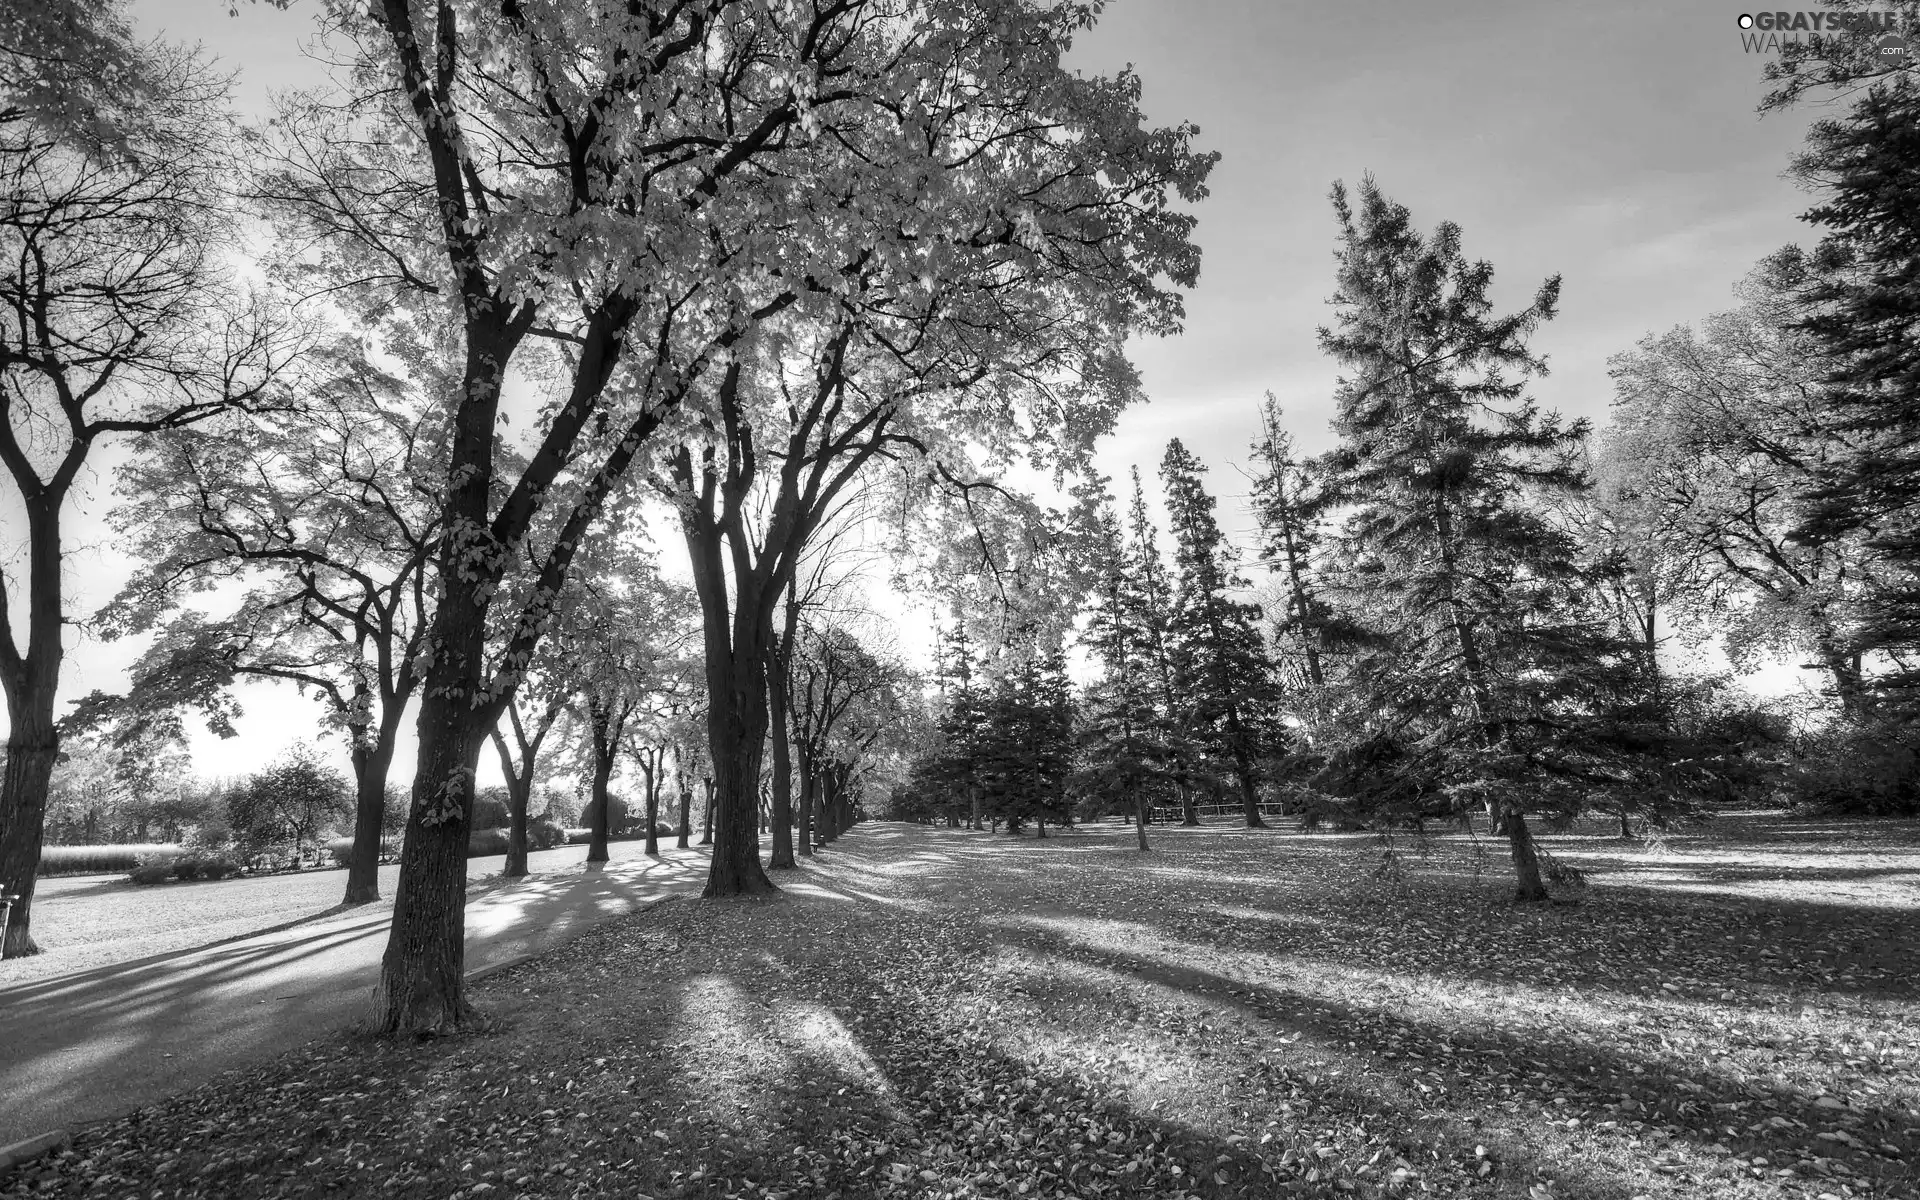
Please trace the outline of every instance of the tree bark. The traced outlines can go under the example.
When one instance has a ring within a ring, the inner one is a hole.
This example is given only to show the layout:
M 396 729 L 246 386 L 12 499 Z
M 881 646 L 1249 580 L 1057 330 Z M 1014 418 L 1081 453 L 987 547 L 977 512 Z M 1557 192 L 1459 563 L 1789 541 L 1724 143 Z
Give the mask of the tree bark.
M 352 756 L 356 787 L 355 823 L 343 904 L 357 905 L 379 900 L 378 871 L 386 813 L 386 789 L 402 710 L 395 706 L 386 712 L 372 744 L 354 749 Z
M 641 758 L 645 786 L 646 812 L 646 827 L 644 851 L 647 855 L 657 857 L 659 853 L 657 830 L 660 789 L 664 782 L 664 754 L 656 748 Z
M 1147 824 L 1147 804 L 1144 790 L 1135 787 L 1133 797 L 1133 823 L 1136 829 L 1137 849 L 1142 852 L 1147 852 L 1150 848 L 1148 843 Z
M 703 803 L 703 831 L 700 845 L 705 846 L 712 844 L 714 805 L 714 784 L 711 777 L 702 777 Z
M 597 753 L 591 785 L 591 799 L 596 809 L 594 822 L 591 827 L 589 852 L 586 861 L 590 863 L 601 863 L 609 861 L 609 845 L 611 830 L 611 799 L 609 784 L 613 766 L 613 755 Z
M 85 451 L 81 442 L 65 457 L 53 485 L 38 485 L 37 494 L 24 495 L 28 528 L 27 650 L 18 654 L 4 606 L 0 604 L 0 692 L 4 693 L 10 723 L 4 771 L 0 771 L 0 893 L 14 895 L 0 959 L 23 957 L 39 953 L 31 934 L 32 906 L 41 851 L 49 783 L 60 745 L 55 715 L 60 666 L 63 658 L 61 613 L 64 605 L 59 516 L 68 488 L 60 479 L 70 479 Z M 28 493 L 30 473 L 7 463 L 23 493 Z
M 1197 813 L 1197 807 L 1191 787 L 1184 783 L 1178 785 L 1177 792 L 1182 814 L 1181 825 L 1189 827 L 1198 827 L 1200 823 Z
M 384 1031 L 425 1033 L 467 1025 L 475 1014 L 463 995 L 466 862 L 480 734 L 463 688 L 464 670 L 444 657 L 436 659 L 423 692 L 419 722 L 420 758 L 402 852 L 401 872 L 388 944 L 383 958 L 379 997 Z M 452 641 L 478 656 L 482 632 L 480 609 L 455 602 L 443 605 L 437 623 Z M 466 589 L 454 582 L 447 590 L 456 595 Z
M 1515 903 L 1544 902 L 1549 896 L 1542 878 L 1532 836 L 1523 812 L 1515 808 L 1507 814 L 1506 824 L 1517 881 Z
M 690 782 L 686 773 L 684 747 L 676 743 L 674 750 L 675 777 L 678 796 L 677 849 L 689 848 L 690 830 L 690 814 L 692 798 Z
M 793 834 L 792 768 L 787 716 L 787 693 L 780 651 L 775 651 L 768 661 L 769 716 L 772 754 L 771 850 L 768 866 L 772 869 L 791 869 L 796 867 Z

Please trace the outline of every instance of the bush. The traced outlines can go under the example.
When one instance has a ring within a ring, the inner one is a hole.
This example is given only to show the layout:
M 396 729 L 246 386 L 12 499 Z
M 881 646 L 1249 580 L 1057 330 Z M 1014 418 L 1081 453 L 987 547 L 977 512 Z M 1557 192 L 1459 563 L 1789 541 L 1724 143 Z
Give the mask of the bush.
M 1788 774 L 1788 797 L 1796 807 L 1865 816 L 1920 816 L 1920 737 L 1912 730 L 1890 723 L 1839 721 L 1797 739 L 1793 748 L 1796 761 Z
M 179 845 L 147 843 L 143 844 L 110 845 L 48 846 L 41 851 L 37 875 L 47 876 L 130 872 L 140 865 L 142 857 L 167 856 L 167 861 L 182 851 Z
M 568 831 L 555 820 L 544 816 L 530 822 L 528 828 L 528 844 L 530 850 L 545 850 L 567 843 Z
M 677 831 L 671 826 L 663 822 L 655 822 L 654 831 L 657 839 L 669 839 L 677 836 Z
M 129 874 L 129 878 L 135 885 L 148 886 L 164 883 L 173 876 L 173 868 L 171 863 L 151 863 L 134 868 Z
M 580 827 L 571 827 L 564 830 L 566 845 L 582 845 L 590 843 L 592 835 L 591 829 Z
M 196 855 L 187 854 L 175 859 L 171 868 L 173 877 L 181 881 L 192 881 L 199 877 L 200 860 Z
M 232 877 L 237 877 L 244 873 L 240 864 L 224 855 L 210 855 L 199 858 L 197 874 L 201 880 L 219 880 Z
M 467 852 L 467 859 L 505 854 L 508 847 L 508 832 L 502 829 L 474 829 L 469 836 Z
M 472 829 L 476 831 L 507 828 L 511 821 L 511 812 L 505 788 L 496 785 L 482 790 L 475 795 L 472 813 Z

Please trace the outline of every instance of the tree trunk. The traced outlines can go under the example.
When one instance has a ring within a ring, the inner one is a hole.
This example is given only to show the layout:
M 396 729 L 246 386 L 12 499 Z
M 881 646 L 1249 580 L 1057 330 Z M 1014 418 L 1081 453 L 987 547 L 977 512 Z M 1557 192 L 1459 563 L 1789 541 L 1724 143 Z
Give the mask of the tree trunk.
M 678 796 L 677 849 L 689 848 L 690 830 L 690 815 L 692 796 L 689 780 L 686 773 L 684 748 L 676 743 L 674 752 L 675 778 Z
M 521 878 L 529 875 L 529 822 L 531 771 L 522 779 L 508 778 L 509 829 L 508 842 L 502 872 L 503 878 Z
M 1144 790 L 1136 788 L 1134 792 L 1133 823 L 1136 829 L 1138 851 L 1145 852 L 1149 850 L 1147 827 L 1147 804 Z
M 420 753 L 412 803 L 402 849 L 400 881 L 379 985 L 384 1031 L 425 1033 L 464 1026 L 474 1016 L 463 991 L 466 854 L 471 825 L 474 768 L 480 745 L 472 708 L 459 684 L 461 673 L 454 663 L 437 660 L 422 697 L 418 726 Z M 455 603 L 441 606 L 448 619 L 437 623 L 460 635 L 469 624 L 478 643 L 481 618 L 476 608 Z
M 768 866 L 773 869 L 791 869 L 795 867 L 793 833 L 791 748 L 789 740 L 785 675 L 780 653 L 776 651 L 769 659 L 767 667 L 769 714 L 772 754 L 771 848 Z
M 703 804 L 703 831 L 700 846 L 712 845 L 714 806 L 714 785 L 712 777 L 702 777 Z
M 612 753 L 600 753 L 596 748 L 594 773 L 591 786 L 591 800 L 596 808 L 595 819 L 591 827 L 590 847 L 586 862 L 591 863 L 603 863 L 609 861 L 609 843 L 611 831 L 611 800 L 609 785 L 614 763 Z
M 32 900 L 43 841 L 46 798 L 59 746 L 52 713 L 52 694 L 47 695 L 45 704 L 34 704 L 35 711 L 15 707 L 0 786 L 0 892 L 17 897 L 9 910 L 0 958 L 19 958 L 39 953 L 31 934 Z
M 1187 784 L 1183 783 L 1178 786 L 1178 797 L 1182 813 L 1182 826 L 1197 827 L 1200 823 L 1197 813 L 1197 807 L 1192 789 Z
M 400 711 L 396 708 L 383 721 L 372 745 L 355 750 L 352 756 L 356 787 L 355 823 L 344 898 L 346 905 L 365 904 L 379 900 L 378 873 L 386 804 L 386 786 L 394 750 Z
M 1541 874 L 1532 836 L 1523 813 L 1517 809 L 1508 809 L 1502 813 L 1505 830 L 1510 842 L 1511 854 L 1516 873 L 1517 885 L 1514 901 L 1518 903 L 1542 902 L 1550 899 Z
M 644 851 L 647 855 L 657 857 L 660 852 L 657 833 L 660 788 L 664 782 L 664 755 L 656 750 L 651 760 L 642 758 L 645 783 L 646 805 L 646 827 Z
M 799 854 L 811 857 L 815 852 L 816 829 L 815 820 L 815 780 L 807 751 L 803 748 L 800 753 L 801 761 L 801 787 L 798 809 L 797 847 Z

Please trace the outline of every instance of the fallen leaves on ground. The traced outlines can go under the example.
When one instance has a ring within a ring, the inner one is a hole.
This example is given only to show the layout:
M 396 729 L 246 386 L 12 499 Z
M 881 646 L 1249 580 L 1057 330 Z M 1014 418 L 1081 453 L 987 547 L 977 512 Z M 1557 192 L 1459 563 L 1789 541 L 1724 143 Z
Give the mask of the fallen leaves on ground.
M 493 1029 L 420 1045 L 336 1038 L 81 1135 L 68 1152 L 0 1184 L 4 1196 L 540 1196 L 831 1198 L 1416 1196 L 1589 1197 L 1896 1197 L 1920 1195 L 1920 1022 L 1915 1021 L 1911 908 L 1728 895 L 1704 868 L 1675 883 L 1671 864 L 1614 849 L 1588 856 L 1594 882 L 1567 905 L 1513 908 L 1481 849 L 1455 838 L 1401 846 L 1388 873 L 1372 840 L 1230 830 L 1162 831 L 1145 857 L 1112 825 L 1034 840 L 922 827 L 869 825 L 831 846 L 775 901 L 678 902 L 603 926 L 475 990 Z M 1846 851 L 1849 826 L 1777 842 L 1778 822 L 1724 828 L 1713 845 Z M 1582 862 L 1578 841 L 1554 849 Z

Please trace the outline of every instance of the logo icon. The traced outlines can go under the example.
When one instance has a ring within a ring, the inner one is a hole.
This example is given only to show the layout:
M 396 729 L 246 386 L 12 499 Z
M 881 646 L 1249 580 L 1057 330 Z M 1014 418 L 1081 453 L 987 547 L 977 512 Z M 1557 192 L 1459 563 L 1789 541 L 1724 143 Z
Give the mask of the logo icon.
M 1886 34 L 1876 40 L 1874 46 L 1874 60 L 1881 68 L 1891 70 L 1905 66 L 1908 60 L 1909 48 L 1906 39 L 1896 34 Z

